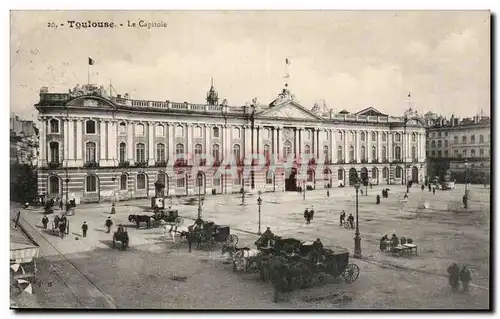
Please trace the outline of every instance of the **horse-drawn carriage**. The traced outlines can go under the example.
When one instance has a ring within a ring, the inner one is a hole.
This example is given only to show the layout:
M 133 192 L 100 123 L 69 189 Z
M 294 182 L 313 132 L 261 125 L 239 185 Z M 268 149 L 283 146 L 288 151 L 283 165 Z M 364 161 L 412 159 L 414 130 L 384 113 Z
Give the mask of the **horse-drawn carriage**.
M 129 239 L 128 232 L 123 230 L 119 230 L 119 231 L 114 232 L 113 237 L 113 242 L 112 244 L 114 249 L 116 246 L 116 242 L 121 242 L 121 247 L 124 252 L 128 247 L 129 245 Z
M 199 249 L 204 246 L 211 250 L 215 248 L 219 244 L 226 246 L 235 247 L 238 242 L 238 237 L 235 235 L 230 233 L 230 227 L 228 226 L 218 225 L 213 222 L 208 222 L 202 221 L 188 227 L 188 231 L 180 236 L 185 236 L 191 249 L 191 242 L 197 242 L 197 248 Z
M 326 280 L 328 276 L 335 278 L 342 277 L 348 284 L 353 282 L 359 277 L 359 267 L 355 264 L 349 263 L 349 254 L 348 250 L 338 247 L 324 248 L 319 241 L 313 242 L 305 242 L 292 238 L 283 238 L 274 235 L 268 236 L 263 235 L 255 244 L 260 252 L 257 254 L 246 248 L 247 252 L 238 254 L 241 256 L 249 256 L 246 260 L 245 271 L 259 271 L 261 280 L 267 280 L 272 282 L 275 288 L 275 302 L 277 302 L 280 293 L 298 288 L 302 288 L 311 287 Z M 233 257 L 234 270 L 242 262 Z M 232 250 L 241 250 L 236 248 Z
M 178 210 L 169 210 L 165 211 L 163 210 L 159 210 L 154 213 L 153 217 L 154 221 L 154 226 L 157 227 L 161 224 L 161 221 L 163 221 L 167 224 L 175 226 L 181 226 L 184 222 L 183 218 L 179 215 Z

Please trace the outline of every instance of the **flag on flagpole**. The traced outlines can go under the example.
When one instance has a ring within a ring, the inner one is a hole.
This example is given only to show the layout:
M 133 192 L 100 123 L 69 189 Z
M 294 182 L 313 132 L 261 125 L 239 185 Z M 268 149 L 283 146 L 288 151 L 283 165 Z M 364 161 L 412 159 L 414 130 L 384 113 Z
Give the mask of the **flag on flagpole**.
M 90 65 L 94 65 L 95 61 L 90 57 L 88 59 L 88 64 Z
M 286 65 L 290 65 L 291 63 L 291 62 L 287 57 L 285 61 L 286 63 Z
M 411 92 L 409 92 L 408 95 L 408 97 L 411 97 Z

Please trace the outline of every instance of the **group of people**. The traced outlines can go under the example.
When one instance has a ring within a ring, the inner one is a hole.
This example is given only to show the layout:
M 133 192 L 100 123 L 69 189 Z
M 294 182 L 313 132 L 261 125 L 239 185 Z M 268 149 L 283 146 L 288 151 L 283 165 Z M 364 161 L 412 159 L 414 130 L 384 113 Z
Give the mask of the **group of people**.
M 392 234 L 392 236 L 390 240 L 389 241 L 388 235 L 384 235 L 380 240 L 380 250 L 383 251 L 387 250 L 387 248 L 390 248 L 391 252 L 394 247 L 395 247 L 406 244 L 410 244 L 414 243 L 412 238 L 401 237 L 401 239 L 398 238 L 396 234 Z
M 345 226 L 346 222 L 346 214 L 344 210 L 343 209 L 340 215 L 340 227 Z M 347 224 L 348 222 L 349 228 L 354 229 L 354 218 L 352 214 L 352 213 L 348 216 L 347 220 Z
M 62 215 L 60 218 L 59 215 L 55 215 L 53 221 L 53 225 L 52 229 L 58 229 L 59 231 L 59 235 L 64 239 L 64 235 L 69 233 L 69 224 L 66 216 Z M 42 219 L 42 224 L 44 229 L 48 228 L 49 219 L 46 214 Z
M 315 207 L 311 206 L 307 208 L 306 208 L 304 212 L 304 219 L 306 220 L 306 224 L 310 224 L 311 220 L 313 219 L 314 213 L 314 208 Z
M 469 284 L 471 280 L 471 274 L 470 270 L 464 265 L 461 269 L 454 261 L 448 268 L 447 271 L 449 275 L 449 283 L 453 291 L 458 291 L 459 289 L 460 282 L 462 282 L 464 292 L 468 291 Z

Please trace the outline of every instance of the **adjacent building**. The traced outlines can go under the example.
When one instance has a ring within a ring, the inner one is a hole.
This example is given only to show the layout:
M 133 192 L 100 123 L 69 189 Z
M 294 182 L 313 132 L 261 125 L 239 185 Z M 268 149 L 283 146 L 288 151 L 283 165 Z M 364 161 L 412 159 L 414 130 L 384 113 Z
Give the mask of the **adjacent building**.
M 471 118 L 460 119 L 453 116 L 449 119 L 431 114 L 426 114 L 427 134 L 426 150 L 428 161 L 429 176 L 432 178 L 436 177 L 441 180 L 450 179 L 459 182 L 463 182 L 467 179 L 470 183 L 489 183 L 491 167 L 491 118 L 482 115 L 478 115 Z
M 16 115 L 10 117 L 10 162 L 13 164 L 29 164 L 36 165 L 37 161 L 38 143 L 38 130 L 33 121 L 23 120 Z
M 195 194 L 224 194 L 242 191 L 263 191 L 278 192 L 295 190 L 299 186 L 318 188 L 353 184 L 358 177 L 364 181 L 376 184 L 404 184 L 409 181 L 422 182 L 426 173 L 425 123 L 422 117 L 400 118 L 384 114 L 371 107 L 352 114 L 345 111 L 338 113 L 315 106 L 309 109 L 298 103 L 287 85 L 272 103 L 262 105 L 254 98 L 252 103 L 244 106 L 229 106 L 226 100 L 219 102 L 219 96 L 212 84 L 203 105 L 184 102 L 137 100 L 127 95 L 108 96 L 103 87 L 85 85 L 72 89 L 67 93 L 50 93 L 43 87 L 36 108 L 39 112 L 40 128 L 40 149 L 38 181 L 38 192 L 50 196 L 66 196 L 80 202 L 114 201 L 158 195 L 162 184 L 162 195 L 181 196 Z

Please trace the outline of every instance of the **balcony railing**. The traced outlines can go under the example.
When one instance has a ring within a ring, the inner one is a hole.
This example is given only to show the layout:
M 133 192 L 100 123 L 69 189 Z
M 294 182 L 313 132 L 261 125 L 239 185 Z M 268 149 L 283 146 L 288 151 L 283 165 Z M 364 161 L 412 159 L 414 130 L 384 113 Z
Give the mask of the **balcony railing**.
M 122 168 L 126 168 L 130 167 L 130 162 L 128 161 L 122 161 L 118 163 L 118 167 Z
M 61 168 L 62 167 L 62 163 L 57 161 L 58 162 L 54 161 L 48 163 L 48 168 L 51 169 Z
M 148 167 L 148 165 L 147 161 L 138 161 L 140 162 L 135 162 L 134 165 L 134 167 L 140 168 L 144 168 Z
M 155 167 L 165 167 L 167 166 L 167 162 L 164 160 L 156 160 L 155 163 Z
M 87 161 L 89 162 L 85 162 L 84 165 L 85 168 L 89 168 L 94 169 L 92 168 L 97 168 L 99 167 L 99 163 L 95 161 Z

